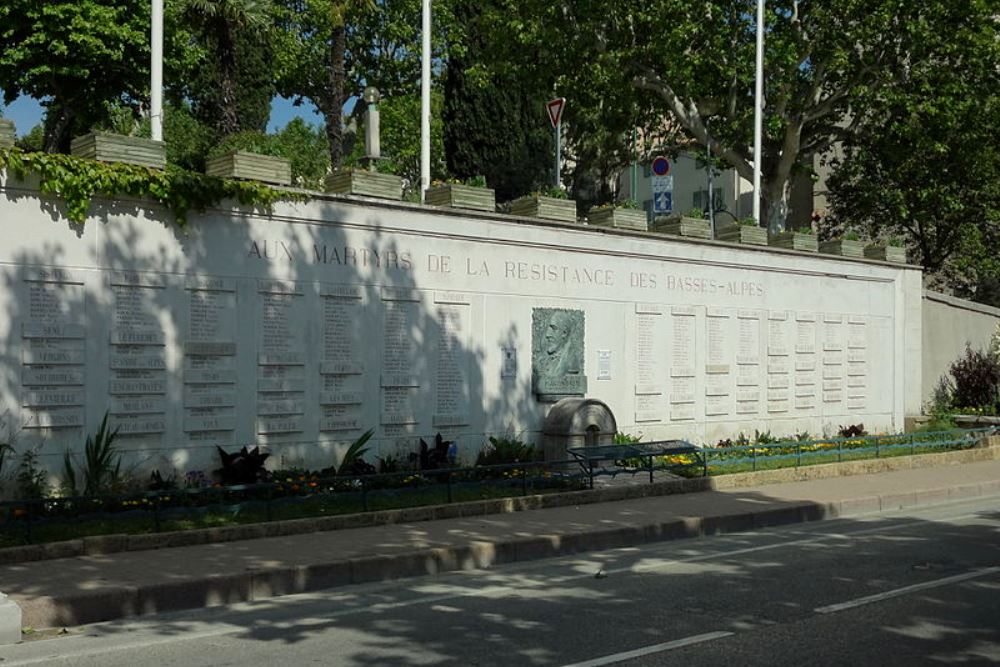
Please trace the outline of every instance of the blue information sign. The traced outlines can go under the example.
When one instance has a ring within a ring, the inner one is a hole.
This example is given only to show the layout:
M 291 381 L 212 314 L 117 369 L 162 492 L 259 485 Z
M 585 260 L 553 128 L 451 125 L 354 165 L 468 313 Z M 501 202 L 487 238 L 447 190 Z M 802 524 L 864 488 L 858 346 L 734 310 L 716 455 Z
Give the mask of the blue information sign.
M 654 193 L 654 213 L 668 213 L 672 212 L 672 191 L 659 191 Z

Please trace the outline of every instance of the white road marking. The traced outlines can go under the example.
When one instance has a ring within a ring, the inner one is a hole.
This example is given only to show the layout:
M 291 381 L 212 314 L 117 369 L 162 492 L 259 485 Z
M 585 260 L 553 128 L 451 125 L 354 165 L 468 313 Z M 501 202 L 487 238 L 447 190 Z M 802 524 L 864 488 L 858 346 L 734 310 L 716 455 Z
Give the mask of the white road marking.
M 836 604 L 815 608 L 814 612 L 825 614 L 833 613 L 885 600 L 903 596 L 919 591 L 931 589 L 993 574 L 1000 573 L 1000 566 L 996 566 L 977 570 L 936 580 L 912 585 Z
M 714 640 L 731 636 L 735 633 L 724 631 L 718 631 L 688 637 L 672 641 L 614 654 L 586 661 L 570 664 L 563 667 L 599 667 L 621 662 L 635 658 Z

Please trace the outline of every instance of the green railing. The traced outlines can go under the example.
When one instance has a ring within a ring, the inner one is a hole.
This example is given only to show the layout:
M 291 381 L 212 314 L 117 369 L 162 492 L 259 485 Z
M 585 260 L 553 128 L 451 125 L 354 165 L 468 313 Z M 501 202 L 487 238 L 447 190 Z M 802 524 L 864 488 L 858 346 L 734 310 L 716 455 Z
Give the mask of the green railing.
M 970 448 L 983 438 L 1000 432 L 997 427 L 959 429 L 937 432 L 828 438 L 813 440 L 779 442 L 715 448 L 704 448 L 693 454 L 665 457 L 653 463 L 658 469 L 671 471 L 687 477 L 802 466 L 933 452 L 939 451 Z
M 324 516 L 579 489 L 586 488 L 585 476 L 569 461 L 537 462 L 352 476 L 323 477 L 301 474 L 256 484 L 175 489 L 95 496 L 81 496 L 5 501 L 0 503 L 0 546 L 102 534 L 156 532 L 214 526 Z
M 666 471 L 686 477 L 702 476 L 969 448 L 986 436 L 1000 433 L 999 427 L 934 432 L 796 441 L 718 448 L 701 448 L 694 452 L 660 457 L 636 466 L 623 459 L 606 468 L 582 469 L 576 461 L 537 462 L 356 476 L 320 477 L 303 474 L 251 485 L 136 492 L 130 494 L 0 501 L 0 546 L 118 533 L 144 533 L 332 515 L 591 488 L 595 477 L 641 472 Z

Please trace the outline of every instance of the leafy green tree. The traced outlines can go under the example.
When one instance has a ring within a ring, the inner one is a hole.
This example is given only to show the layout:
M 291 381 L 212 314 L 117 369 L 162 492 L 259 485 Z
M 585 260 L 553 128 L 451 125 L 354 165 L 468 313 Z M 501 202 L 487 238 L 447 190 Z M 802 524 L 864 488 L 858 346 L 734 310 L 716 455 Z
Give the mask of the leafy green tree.
M 1000 22 L 993 4 L 985 0 L 966 0 L 926 9 L 927 21 L 938 29 L 911 44 L 905 78 L 864 94 L 851 122 L 851 132 L 844 144 L 844 159 L 838 160 L 828 185 L 836 219 L 863 229 L 873 236 L 894 235 L 906 237 L 913 260 L 923 265 L 936 281 L 971 297 L 988 298 L 989 287 L 1000 275 L 995 249 L 1000 245 L 1000 138 L 995 130 L 1000 124 L 1000 42 L 996 41 Z
M 348 28 L 357 17 L 376 10 L 374 0 L 275 0 L 274 17 L 279 30 L 275 52 L 279 73 L 279 92 L 285 96 L 310 101 L 324 117 L 331 166 L 340 167 L 343 157 L 343 109 L 352 91 L 348 78 L 347 63 L 347 40 Z
M 313 189 L 322 189 L 322 184 L 328 169 L 328 153 L 324 128 L 314 128 L 298 117 L 290 121 L 279 133 L 269 134 L 254 130 L 228 135 L 208 151 L 209 156 L 219 154 L 232 150 L 245 150 L 264 155 L 286 158 L 290 161 L 293 181 L 296 185 Z
M 552 179 L 553 159 L 553 140 L 544 109 L 546 94 L 535 81 L 525 81 L 511 75 L 482 68 L 487 37 L 482 20 L 484 5 L 466 0 L 455 4 L 453 17 L 458 28 L 454 31 L 445 78 L 444 105 L 444 141 L 448 170 L 460 180 L 483 174 L 488 185 L 496 190 L 498 200 L 505 201 L 527 193 Z
M 748 0 L 717 0 L 701 3 L 684 0 L 651 0 L 639 4 L 609 0 L 498 0 L 498 9 L 491 14 L 495 67 L 513 67 L 524 76 L 555 77 L 555 91 L 568 98 L 566 122 L 571 126 L 577 109 L 587 109 L 608 129 L 622 134 L 633 120 L 645 129 L 667 116 L 688 135 L 747 179 L 753 178 L 752 136 L 754 100 L 755 2 Z M 774 0 L 767 3 L 766 98 L 762 193 L 765 219 L 777 223 L 785 216 L 794 175 L 811 170 L 811 156 L 822 153 L 850 131 L 850 121 L 865 94 L 904 80 L 915 48 L 939 32 L 946 34 L 952 24 L 941 9 L 957 15 L 968 11 L 966 21 L 983 20 L 984 0 L 962 0 L 952 3 L 915 3 L 904 0 L 825 0 Z
M 219 134 L 224 136 L 238 132 L 242 129 L 262 129 L 267 121 L 266 111 L 261 119 L 261 109 L 268 109 L 274 88 L 267 35 L 271 23 L 269 0 L 184 0 L 186 16 L 194 33 L 209 55 L 193 72 L 199 82 L 194 86 L 203 93 L 196 98 L 195 108 L 202 107 L 201 117 L 214 116 Z M 218 95 L 210 94 L 217 87 Z M 246 117 L 256 110 L 255 117 Z
M 76 134 L 87 131 L 94 122 L 104 117 L 107 103 L 118 102 L 134 107 L 147 95 L 149 54 L 148 39 L 150 6 L 147 0 L 51 0 L 39 2 L 21 0 L 0 3 L 0 87 L 8 104 L 22 94 L 41 100 L 46 110 L 43 147 L 46 152 L 68 151 L 70 139 Z

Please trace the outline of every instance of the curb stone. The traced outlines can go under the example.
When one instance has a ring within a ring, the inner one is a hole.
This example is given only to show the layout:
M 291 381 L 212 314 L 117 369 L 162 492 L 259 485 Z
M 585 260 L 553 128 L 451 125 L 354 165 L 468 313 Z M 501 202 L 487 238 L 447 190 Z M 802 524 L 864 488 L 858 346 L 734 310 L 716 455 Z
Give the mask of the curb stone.
M 208 544 L 385 525 L 518 512 L 522 511 L 716 490 L 728 490 L 766 484 L 804 481 L 995 460 L 1000 459 L 1000 436 L 987 438 L 987 445 L 965 450 L 878 459 L 872 459 L 699 478 L 672 479 L 653 483 L 571 492 L 534 495 L 353 514 L 150 534 L 109 535 L 0 549 L 0 565 L 24 562 Z M 977 484 L 973 485 L 975 495 L 983 495 Z M 1000 494 L 1000 479 L 992 486 Z
M 809 501 L 789 501 L 768 509 L 699 517 L 686 517 L 666 522 L 543 535 L 495 542 L 474 541 L 458 545 L 415 550 L 391 556 L 382 554 L 347 560 L 333 560 L 320 564 L 251 570 L 227 576 L 215 576 L 134 587 L 119 587 L 58 597 L 26 598 L 20 601 L 24 624 L 40 628 L 85 624 L 138 615 L 216 606 L 357 584 L 388 581 L 596 551 L 708 535 L 723 534 L 863 514 L 881 510 L 929 505 L 947 501 L 1000 494 L 1000 481 L 931 489 L 919 492 L 854 498 L 824 505 Z M 0 603 L 0 622 L 5 607 Z

